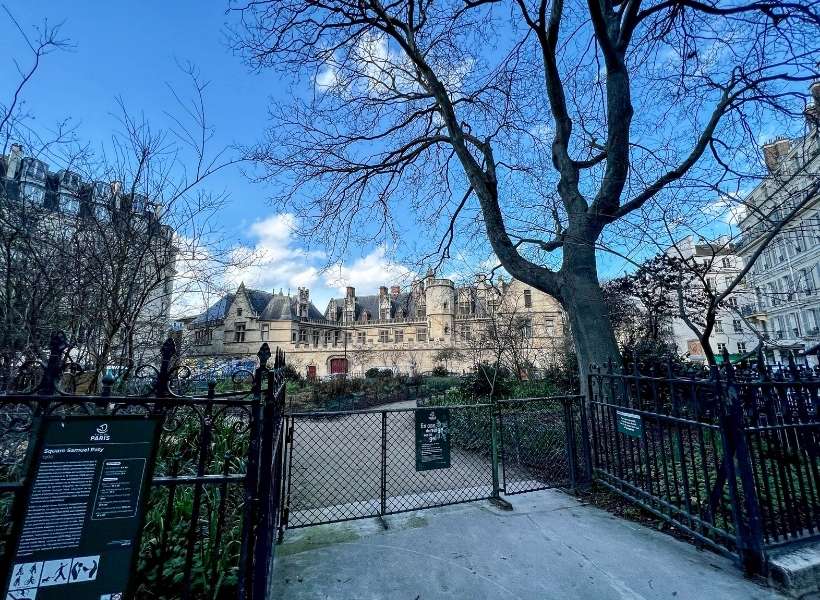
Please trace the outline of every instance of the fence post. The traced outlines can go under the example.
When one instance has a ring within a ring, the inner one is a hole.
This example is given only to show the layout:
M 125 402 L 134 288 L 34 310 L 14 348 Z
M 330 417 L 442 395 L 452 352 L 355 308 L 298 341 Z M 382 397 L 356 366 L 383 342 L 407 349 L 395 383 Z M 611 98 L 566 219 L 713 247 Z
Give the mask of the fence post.
M 380 516 L 384 516 L 387 511 L 386 501 L 387 469 L 387 411 L 381 411 L 381 465 L 380 488 Z
M 577 453 L 575 441 L 574 426 L 572 419 L 572 415 L 571 398 L 565 397 L 561 399 L 563 407 L 565 430 L 565 445 L 569 471 L 570 487 L 574 494 L 577 490 L 576 472 L 577 458 Z
M 723 361 L 726 374 L 725 384 L 721 385 L 718 378 L 718 388 L 722 396 L 723 407 L 720 421 L 722 435 L 724 439 L 730 495 L 736 522 L 738 548 L 743 569 L 748 574 L 765 574 L 767 568 L 763 546 L 763 531 L 759 501 L 756 488 L 752 463 L 744 428 L 743 408 L 733 368 L 729 360 L 728 352 L 724 348 Z M 741 505 L 737 487 L 739 477 L 744 500 Z
M 60 331 L 53 331 L 50 337 L 49 350 L 49 355 L 41 383 L 40 390 L 43 395 L 55 395 L 57 391 L 58 385 L 62 370 L 63 353 L 67 346 L 66 336 Z
M 500 499 L 499 455 L 498 440 L 497 419 L 500 418 L 501 410 L 500 406 L 493 398 L 490 410 L 491 431 L 492 478 L 493 489 L 492 496 L 493 499 Z
M 266 370 L 267 382 L 264 398 L 260 455 L 260 474 L 258 486 L 255 537 L 253 588 L 252 598 L 264 598 L 268 577 L 273 541 L 271 526 L 272 470 L 274 463 L 274 434 L 276 430 L 275 419 L 275 392 L 274 388 L 275 380 L 274 373 Z
M 168 337 L 161 347 L 161 359 L 160 368 L 158 373 L 155 392 L 157 397 L 163 398 L 168 396 L 170 389 L 170 383 L 171 361 L 176 354 L 176 349 L 175 344 L 172 338 Z
M 587 403 L 591 401 L 593 396 L 592 379 L 591 372 L 588 376 L 589 383 L 588 388 L 588 396 L 582 396 L 579 403 L 580 417 L 580 431 L 584 465 L 583 466 L 583 483 L 585 488 L 591 484 L 592 480 L 592 457 L 591 446 L 592 442 L 589 429 L 587 410 Z
M 261 397 L 262 377 L 267 368 L 267 362 L 271 355 L 268 343 L 263 343 L 258 353 L 259 364 L 254 374 L 252 391 L 253 401 L 250 418 L 249 443 L 245 482 L 245 501 L 241 539 L 238 590 L 238 598 L 252 598 L 253 588 L 254 549 L 256 530 L 256 514 L 259 498 L 258 482 L 259 478 L 259 456 L 262 431 L 261 423 L 262 419 L 262 401 Z

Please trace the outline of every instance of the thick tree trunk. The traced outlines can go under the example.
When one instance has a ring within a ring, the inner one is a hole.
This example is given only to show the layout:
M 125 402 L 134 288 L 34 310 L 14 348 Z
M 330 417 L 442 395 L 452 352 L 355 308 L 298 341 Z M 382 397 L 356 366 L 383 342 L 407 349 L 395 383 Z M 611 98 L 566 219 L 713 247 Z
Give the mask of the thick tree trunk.
M 587 394 L 587 379 L 591 365 L 603 366 L 611 359 L 615 364 L 619 364 L 619 350 L 610 319 L 608 310 L 598 278 L 594 250 L 590 248 L 576 248 L 565 252 L 560 299 L 562 305 L 568 316 L 578 361 L 581 389 L 582 393 Z

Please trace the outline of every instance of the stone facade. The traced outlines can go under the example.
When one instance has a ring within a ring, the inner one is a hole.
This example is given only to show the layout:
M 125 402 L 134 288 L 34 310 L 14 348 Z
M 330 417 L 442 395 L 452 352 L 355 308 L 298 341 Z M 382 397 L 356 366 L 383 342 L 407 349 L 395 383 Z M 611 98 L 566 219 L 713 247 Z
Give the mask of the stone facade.
M 196 360 L 208 358 L 239 359 L 253 357 L 263 341 L 287 351 L 288 361 L 307 377 L 322 377 L 343 372 L 359 375 L 371 368 L 388 368 L 401 373 L 426 372 L 440 364 L 455 372 L 470 370 L 479 360 L 493 360 L 497 353 L 505 352 L 504 362 L 535 368 L 546 367 L 567 344 L 564 314 L 555 299 L 516 280 L 503 282 L 495 288 L 479 277 L 474 285 L 457 286 L 449 279 L 438 278 L 429 272 L 427 277 L 414 282 L 408 292 L 394 287 L 381 287 L 378 294 L 357 297 L 354 287 L 347 288 L 345 296 L 331 299 L 323 313 L 311 302 L 309 290 L 301 287 L 295 296 L 250 289 L 241 284 L 235 293 L 226 295 L 200 315 L 186 320 L 186 354 Z
M 751 294 L 749 301 L 742 306 L 743 313 L 767 339 L 766 352 L 768 361 L 786 362 L 788 351 L 813 354 L 820 345 L 820 207 L 815 187 L 820 167 L 820 131 L 818 127 L 817 111 L 820 104 L 820 81 L 811 85 L 812 101 L 807 107 L 806 135 L 795 139 L 778 139 L 765 145 L 763 151 L 769 175 L 749 193 L 744 202 L 750 209 L 739 223 L 743 234 L 739 253 L 748 262 L 755 255 L 771 230 L 772 224 L 782 222 L 812 190 L 809 200 L 768 245 L 753 264 L 746 277 Z M 809 363 L 816 364 L 816 356 L 809 356 Z
M 667 255 L 700 265 L 708 265 L 708 271 L 703 275 L 707 285 L 718 294 L 723 292 L 735 279 L 743 267 L 743 263 L 734 246 L 726 239 L 719 239 L 709 243 L 702 241 L 698 242 L 691 236 L 687 236 L 665 251 Z M 738 313 L 739 307 L 749 301 L 750 293 L 744 285 L 738 285 L 727 298 L 723 306 L 717 309 L 715 326 L 709 339 L 710 346 L 715 354 L 722 354 L 724 348 L 734 357 L 740 357 L 754 349 L 757 344 L 757 338 L 749 326 Z M 679 353 L 696 362 L 705 362 L 705 355 L 701 344 L 694 333 L 680 317 L 673 317 L 670 323 L 670 329 Z

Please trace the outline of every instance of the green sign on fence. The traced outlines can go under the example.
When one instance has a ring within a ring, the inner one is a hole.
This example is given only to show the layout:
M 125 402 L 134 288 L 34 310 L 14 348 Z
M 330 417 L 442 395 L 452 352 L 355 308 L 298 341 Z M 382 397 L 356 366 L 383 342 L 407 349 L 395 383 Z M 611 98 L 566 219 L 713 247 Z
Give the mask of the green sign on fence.
M 449 409 L 444 407 L 417 409 L 415 415 L 416 471 L 450 468 L 450 463 Z
M 636 438 L 641 438 L 643 433 L 642 420 L 639 414 L 621 411 L 620 410 L 616 412 L 617 420 L 617 430 L 621 433 L 628 436 Z

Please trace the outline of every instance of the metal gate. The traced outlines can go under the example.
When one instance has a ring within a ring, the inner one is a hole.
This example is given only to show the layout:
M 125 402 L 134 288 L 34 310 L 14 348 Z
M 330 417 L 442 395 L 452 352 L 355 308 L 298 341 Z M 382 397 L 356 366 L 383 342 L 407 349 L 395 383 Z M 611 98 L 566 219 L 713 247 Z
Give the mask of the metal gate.
M 294 413 L 287 416 L 287 474 L 283 527 L 295 527 L 336 522 L 498 497 L 502 493 L 515 493 L 575 484 L 578 466 L 575 421 L 565 421 L 566 412 L 580 414 L 573 407 L 581 405 L 580 397 L 560 397 L 449 406 L 450 467 L 426 471 L 416 471 L 415 412 L 429 408 L 391 408 L 356 411 Z

